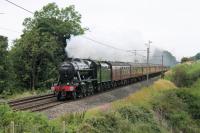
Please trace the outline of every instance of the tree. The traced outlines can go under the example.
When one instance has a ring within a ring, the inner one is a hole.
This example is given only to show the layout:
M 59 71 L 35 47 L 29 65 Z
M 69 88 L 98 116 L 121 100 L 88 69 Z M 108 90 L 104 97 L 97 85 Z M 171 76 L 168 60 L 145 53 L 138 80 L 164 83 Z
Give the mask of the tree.
M 71 6 L 60 9 L 58 7 L 55 3 L 50 3 L 42 8 L 42 10 L 34 12 L 34 18 L 26 18 L 23 24 L 25 26 L 24 33 L 28 32 L 34 29 L 40 30 L 39 31 L 40 33 L 44 32 L 48 32 L 49 33 L 55 37 L 57 42 L 60 46 L 62 49 L 61 55 L 63 55 L 67 56 L 65 51 L 66 43 L 66 39 L 70 39 L 72 35 L 74 36 L 78 35 L 83 34 L 86 29 L 81 27 L 81 15 L 76 11 L 74 6 Z
M 0 37 L 0 93 L 5 89 L 7 85 L 8 73 L 7 57 L 8 53 L 7 49 L 8 45 L 8 41 L 7 37 L 1 36 Z
M 83 34 L 85 29 L 81 27 L 80 23 L 81 15 L 75 11 L 74 6 L 70 6 L 62 9 L 59 9 L 55 3 L 50 3 L 42 8 L 42 10 L 35 12 L 33 18 L 26 18 L 23 24 L 24 24 L 25 28 L 21 37 L 21 38 L 15 41 L 14 46 L 11 51 L 11 55 L 13 62 L 13 68 L 16 74 L 16 78 L 21 86 L 34 89 L 37 87 L 47 87 L 57 76 L 57 69 L 60 63 L 65 59 L 66 55 L 65 56 L 66 39 L 70 39 L 72 35 L 78 35 Z
M 181 59 L 181 63 L 185 63 L 186 62 L 191 61 L 191 59 L 186 57 L 184 57 Z
M 195 60 L 199 60 L 200 58 L 200 53 L 198 53 L 194 56 L 195 58 Z
M 45 86 L 47 81 L 51 79 L 51 76 L 56 76 L 56 70 L 57 64 L 58 64 L 62 61 L 58 58 L 55 58 L 57 52 L 59 48 L 53 36 L 49 35 L 48 33 L 40 34 L 40 33 L 36 31 L 32 31 L 25 34 L 24 34 L 22 38 L 18 40 L 17 39 L 14 46 L 12 49 L 11 54 L 13 62 L 13 68 L 14 70 L 19 83 L 21 84 L 19 85 L 26 88 L 30 88 L 34 89 L 36 87 L 41 86 Z

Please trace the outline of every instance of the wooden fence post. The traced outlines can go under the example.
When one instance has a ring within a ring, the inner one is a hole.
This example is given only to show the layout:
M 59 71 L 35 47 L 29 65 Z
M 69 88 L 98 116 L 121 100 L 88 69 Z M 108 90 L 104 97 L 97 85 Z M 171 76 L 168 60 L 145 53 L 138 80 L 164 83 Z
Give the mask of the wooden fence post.
M 51 133 L 53 133 L 53 127 L 51 127 Z
M 63 129 L 63 133 L 65 133 L 66 130 L 65 125 L 65 121 L 63 121 L 62 125 Z
M 10 125 L 10 129 L 11 127 L 10 133 L 14 133 L 15 131 L 14 121 L 11 121 Z

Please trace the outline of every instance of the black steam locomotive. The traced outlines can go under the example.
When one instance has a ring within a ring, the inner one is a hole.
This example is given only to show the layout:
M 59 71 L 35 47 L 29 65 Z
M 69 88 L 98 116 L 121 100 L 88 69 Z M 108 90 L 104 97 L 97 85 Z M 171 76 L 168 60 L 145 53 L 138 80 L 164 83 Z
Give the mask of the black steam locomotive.
M 60 100 L 66 98 L 75 99 L 84 97 L 88 95 L 92 95 L 94 93 L 106 90 L 115 87 L 128 84 L 145 79 L 148 72 L 150 78 L 151 77 L 156 76 L 167 70 L 168 68 L 160 65 L 156 65 L 138 64 L 127 62 L 117 62 L 103 61 L 99 61 L 87 59 L 80 59 L 77 58 L 73 59 L 68 59 L 70 60 L 64 62 L 60 65 L 59 72 L 59 79 L 57 83 L 51 88 L 54 92 L 56 95 L 58 100 Z

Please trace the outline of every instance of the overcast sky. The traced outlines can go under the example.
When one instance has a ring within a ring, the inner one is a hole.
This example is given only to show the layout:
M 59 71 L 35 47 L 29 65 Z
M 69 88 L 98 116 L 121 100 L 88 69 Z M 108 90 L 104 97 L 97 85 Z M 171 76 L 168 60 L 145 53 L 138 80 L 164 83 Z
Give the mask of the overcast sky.
M 200 51 L 200 41 L 199 37 L 200 33 L 200 0 L 56 0 L 9 0 L 22 6 L 27 9 L 34 12 L 34 11 L 39 9 L 43 6 L 50 2 L 55 2 L 61 7 L 73 4 L 82 15 L 82 25 L 85 27 L 89 27 L 90 31 L 85 35 L 96 40 L 107 43 L 116 47 L 130 49 L 145 49 L 144 43 L 149 40 L 153 40 L 153 47 L 155 46 L 162 49 L 168 50 L 174 54 L 179 59 L 183 56 L 191 56 Z M 31 14 L 20 9 L 10 4 L 4 0 L 0 0 L 0 13 L 6 13 L 4 14 L 0 14 L 0 34 L 7 36 L 12 40 L 19 37 L 23 28 L 22 25 L 24 18 L 33 16 Z M 93 43 L 89 41 L 85 42 L 84 38 L 77 37 L 70 40 L 70 46 L 74 44 Z M 100 49 L 109 50 L 109 48 L 102 47 L 98 49 L 98 46 L 95 46 L 97 52 Z

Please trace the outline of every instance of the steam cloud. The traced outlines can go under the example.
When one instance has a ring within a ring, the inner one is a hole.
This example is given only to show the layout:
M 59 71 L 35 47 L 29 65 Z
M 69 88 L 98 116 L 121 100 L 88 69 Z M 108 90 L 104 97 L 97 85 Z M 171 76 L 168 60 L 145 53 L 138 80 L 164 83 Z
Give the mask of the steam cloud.
M 146 51 L 141 51 L 136 53 L 136 57 L 134 53 L 126 52 L 108 47 L 102 45 L 87 39 L 84 36 L 92 39 L 109 45 L 120 49 L 129 50 L 146 50 L 146 46 L 144 45 L 144 41 L 142 37 L 141 33 L 134 30 L 127 30 L 127 29 L 123 31 L 113 32 L 106 32 L 99 30 L 96 31 L 92 33 L 89 32 L 82 36 L 72 37 L 72 38 L 68 43 L 66 50 L 66 53 L 67 51 L 69 57 L 74 58 L 88 58 L 96 60 L 120 61 L 125 62 L 134 62 L 136 61 L 140 63 L 145 63 L 146 61 L 146 55 L 147 55 Z M 164 65 L 171 66 L 175 65 L 176 64 L 176 60 L 174 56 L 169 53 L 169 52 L 158 49 L 151 47 L 151 53 L 154 53 L 150 57 L 150 63 L 155 64 L 162 64 L 162 54 L 164 57 Z
M 125 30 L 126 31 L 111 32 L 95 31 L 95 33 L 89 33 L 89 32 L 82 36 L 72 37 L 72 38 L 68 43 L 66 50 L 69 56 L 69 57 L 80 58 L 89 58 L 99 60 L 119 61 L 123 61 L 132 62 L 136 59 L 134 53 L 127 52 L 120 50 L 118 50 L 108 47 L 102 45 L 87 39 L 83 37 L 85 36 L 91 38 L 100 42 L 102 42 L 114 47 L 125 50 L 144 49 L 145 47 L 143 43 L 143 40 L 140 33 L 135 31 Z M 141 63 L 144 59 L 144 57 L 139 56 L 136 57 Z M 144 53 L 140 54 L 146 55 L 145 51 Z
M 166 66 L 171 66 L 169 67 L 176 65 L 178 63 L 175 57 L 168 51 L 163 50 L 159 49 L 155 49 L 153 55 L 150 59 L 150 63 L 155 64 L 162 64 L 162 55 L 163 57 L 163 65 Z

